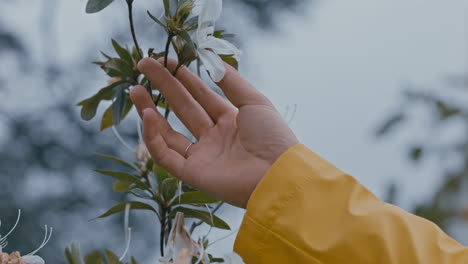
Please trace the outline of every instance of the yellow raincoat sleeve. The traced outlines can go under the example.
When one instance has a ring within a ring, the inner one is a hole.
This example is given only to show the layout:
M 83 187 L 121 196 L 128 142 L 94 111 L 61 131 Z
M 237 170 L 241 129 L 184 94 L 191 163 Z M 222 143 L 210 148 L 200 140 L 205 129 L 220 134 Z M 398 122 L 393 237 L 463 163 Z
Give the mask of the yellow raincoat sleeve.
M 291 148 L 278 159 L 259 184 L 250 198 L 245 216 L 235 244 L 235 251 L 241 255 L 247 264 L 305 263 L 318 264 L 391 264 L 468 264 L 468 248 L 463 246 L 448 236 L 434 224 L 424 219 L 406 212 L 399 208 L 381 201 L 351 176 L 341 171 L 302 145 L 296 145 Z

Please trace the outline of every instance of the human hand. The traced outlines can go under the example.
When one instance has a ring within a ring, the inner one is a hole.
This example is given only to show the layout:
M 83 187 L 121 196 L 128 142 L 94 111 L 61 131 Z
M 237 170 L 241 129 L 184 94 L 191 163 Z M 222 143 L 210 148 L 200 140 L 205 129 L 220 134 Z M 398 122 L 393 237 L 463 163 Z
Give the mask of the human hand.
M 226 75 L 218 84 L 232 105 L 212 90 L 197 76 L 185 67 L 181 67 L 174 78 L 171 73 L 178 63 L 170 59 L 168 64 L 169 72 L 164 66 L 162 60 L 158 61 L 148 58 L 140 61 L 138 68 L 160 91 L 170 104 L 173 111 L 195 137 L 199 141 L 190 147 L 191 141 L 183 135 L 173 130 L 169 124 L 156 109 L 152 99 L 144 87 L 136 86 L 130 90 L 130 96 L 144 122 L 144 140 L 154 161 L 176 177 L 195 188 L 238 207 L 245 208 L 252 193 L 263 176 L 281 154 L 299 141 L 285 123 L 270 101 L 242 78 L 236 70 L 226 64 Z

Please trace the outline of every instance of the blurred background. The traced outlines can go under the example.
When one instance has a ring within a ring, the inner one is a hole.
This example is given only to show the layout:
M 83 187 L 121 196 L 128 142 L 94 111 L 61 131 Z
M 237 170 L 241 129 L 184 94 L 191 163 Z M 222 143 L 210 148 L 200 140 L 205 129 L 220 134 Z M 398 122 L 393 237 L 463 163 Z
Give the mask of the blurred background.
M 380 198 L 433 221 L 463 244 L 468 245 L 468 97 L 467 63 L 468 59 L 468 2 L 461 0 L 440 1 L 432 0 L 355 1 L 251 0 L 227 0 L 220 26 L 237 35 L 236 43 L 243 51 L 240 72 L 272 100 L 304 144 L 359 180 Z M 40 253 L 49 263 L 64 263 L 63 250 L 74 240 L 80 241 L 84 252 L 108 248 L 120 253 L 124 247 L 123 217 L 117 216 L 102 220 L 89 221 L 126 197 L 112 192 L 112 181 L 91 171 L 97 168 L 112 169 L 113 164 L 97 158 L 96 153 L 111 154 L 130 159 L 133 153 L 120 144 L 111 131 L 99 132 L 99 121 L 86 122 L 81 120 L 76 103 L 106 86 L 106 78 L 92 62 L 101 59 L 99 51 L 111 52 L 110 38 L 131 45 L 124 0 L 118 0 L 105 10 L 95 15 L 84 14 L 85 0 L 66 1 L 52 0 L 0 0 L 0 216 L 2 223 L 0 234 L 4 234 L 15 222 L 17 209 L 23 209 L 23 217 L 6 250 L 34 251 L 42 240 L 44 223 L 54 227 L 54 237 Z M 132 213 L 131 221 L 134 231 L 131 253 L 144 263 L 153 263 L 158 253 L 158 229 L 149 213 Z M 137 34 L 143 49 L 162 46 L 164 41 L 158 28 L 145 14 L 147 9 L 162 13 L 159 1 L 135 0 Z M 235 235 L 225 231 L 214 231 L 211 235 L 215 239 L 231 235 L 213 246 L 212 251 L 226 253 L 231 251 Z M 137 145 L 135 117 L 124 121 L 118 129 L 129 144 Z M 242 221 L 243 210 L 227 207 L 222 210 L 235 231 Z

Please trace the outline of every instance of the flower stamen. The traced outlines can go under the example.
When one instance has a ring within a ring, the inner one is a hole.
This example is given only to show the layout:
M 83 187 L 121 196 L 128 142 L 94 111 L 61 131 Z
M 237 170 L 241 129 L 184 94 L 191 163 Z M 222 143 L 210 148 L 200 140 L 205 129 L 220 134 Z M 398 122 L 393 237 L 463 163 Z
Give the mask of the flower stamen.
M 19 208 L 18 213 L 18 214 L 16 222 L 12 228 L 5 236 L 1 237 L 1 234 L 0 237 L 0 252 L 2 248 L 6 247 L 7 243 L 8 245 L 7 239 L 10 234 L 14 231 L 18 224 L 20 220 L 21 216 L 21 211 Z
M 131 239 L 132 228 L 130 227 L 129 226 L 129 216 L 131 205 L 128 203 L 127 203 L 125 208 L 124 221 L 125 232 L 126 246 L 122 255 L 119 259 L 119 261 L 123 261 L 128 253 L 130 247 Z
M 44 238 L 41 244 L 37 249 L 32 252 L 26 255 L 28 255 L 29 256 L 34 255 L 44 247 L 49 241 L 51 237 L 53 232 L 53 228 L 51 226 L 50 228 L 50 232 L 47 225 L 45 225 L 45 233 Z

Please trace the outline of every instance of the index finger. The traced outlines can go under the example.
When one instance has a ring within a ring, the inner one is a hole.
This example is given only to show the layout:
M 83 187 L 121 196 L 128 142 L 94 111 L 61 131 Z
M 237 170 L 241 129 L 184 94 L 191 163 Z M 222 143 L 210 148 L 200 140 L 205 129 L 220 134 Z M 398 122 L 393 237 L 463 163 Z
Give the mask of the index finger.
M 198 140 L 203 133 L 214 125 L 212 120 L 206 112 L 181 83 L 159 62 L 150 58 L 144 58 L 138 64 L 138 69 L 155 85 L 168 101 L 174 112 Z

